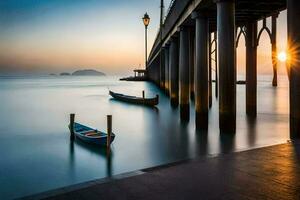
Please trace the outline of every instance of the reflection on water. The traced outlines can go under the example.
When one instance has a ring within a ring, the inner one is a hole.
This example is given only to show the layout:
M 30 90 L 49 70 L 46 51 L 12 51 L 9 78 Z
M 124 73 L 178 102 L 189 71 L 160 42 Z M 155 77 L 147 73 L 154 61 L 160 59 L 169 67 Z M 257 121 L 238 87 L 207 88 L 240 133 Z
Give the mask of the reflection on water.
M 247 117 L 247 127 L 246 131 L 247 129 L 248 141 L 248 145 L 251 146 L 255 145 L 256 139 L 256 123 L 257 119 L 256 117 L 248 116 Z
M 106 162 L 106 177 L 111 177 L 113 173 L 112 172 L 112 164 L 113 152 L 110 148 L 102 147 L 103 146 L 99 147 L 94 145 L 91 145 L 82 141 L 77 139 L 78 140 L 70 141 L 70 165 L 73 169 L 76 163 L 74 163 L 74 159 L 76 152 L 75 153 L 74 148 L 75 144 L 77 147 L 75 148 L 82 148 L 87 150 L 85 151 L 90 151 L 90 153 L 94 154 L 101 157 L 105 158 Z
M 179 110 L 171 108 L 169 99 L 152 84 L 140 82 L 118 82 L 116 77 L 94 78 L 62 77 L 46 77 L 42 78 L 0 78 L 0 150 L 2 154 L 0 158 L 0 199 L 11 199 L 65 186 L 136 170 L 151 167 L 197 156 L 203 156 L 220 154 L 284 142 L 288 139 L 288 85 L 286 79 L 281 80 L 278 89 L 271 87 L 271 77 L 264 77 L 260 79 L 258 90 L 258 115 L 256 119 L 245 117 L 245 89 L 243 85 L 237 85 L 237 131 L 235 135 L 220 135 L 218 127 L 218 104 L 217 99 L 213 98 L 213 106 L 209 114 L 209 127 L 207 132 L 195 132 L 194 119 L 195 115 L 193 101 L 191 105 L 191 115 L 189 123 L 181 124 L 179 117 Z M 109 151 L 105 148 L 90 145 L 77 140 L 71 143 L 67 126 L 70 113 L 76 113 L 76 121 L 101 130 L 106 130 L 106 115 L 113 114 L 113 132 L 117 135 Z M 153 108 L 133 105 L 112 100 L 108 94 L 108 89 L 130 95 L 141 96 L 141 91 L 145 90 L 147 96 L 160 95 L 160 103 L 157 108 Z

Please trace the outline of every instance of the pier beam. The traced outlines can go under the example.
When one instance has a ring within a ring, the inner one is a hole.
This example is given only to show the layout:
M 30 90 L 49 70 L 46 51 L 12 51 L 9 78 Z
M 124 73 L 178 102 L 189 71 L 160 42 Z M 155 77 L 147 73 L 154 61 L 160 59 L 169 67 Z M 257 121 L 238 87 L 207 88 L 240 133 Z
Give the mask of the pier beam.
M 169 66 L 169 45 L 167 45 L 169 44 L 165 45 L 164 50 L 164 64 L 165 68 L 164 66 L 165 73 L 164 71 L 165 76 L 165 80 L 164 84 L 165 92 L 168 96 L 169 94 L 170 86 L 169 88 L 170 82 Z
M 180 28 L 180 36 L 179 41 L 180 39 L 179 62 L 179 81 L 180 111 L 180 119 L 184 121 L 188 121 L 190 112 L 189 110 L 190 90 L 190 81 L 189 79 L 190 75 L 189 70 L 190 58 L 190 54 L 189 33 L 189 28 L 184 26 L 183 26 L 181 27 Z
M 251 116 L 256 116 L 257 114 L 257 23 L 256 21 L 254 22 L 248 22 L 246 25 L 246 113 Z
M 209 102 L 208 77 L 208 65 L 209 41 L 209 31 L 208 18 L 204 14 L 198 13 L 193 13 L 192 17 L 196 20 L 196 50 L 195 75 L 196 73 L 195 80 L 195 98 L 196 118 L 195 116 L 196 128 L 198 130 L 204 130 L 208 128 L 208 112 Z
M 278 13 L 277 13 L 273 15 L 272 16 L 272 33 L 271 37 L 272 49 L 272 57 L 273 73 L 273 77 L 272 86 L 276 87 L 277 85 L 277 21 Z
M 219 124 L 221 133 L 235 133 L 236 127 L 236 57 L 235 34 L 235 5 L 234 0 L 216 0 L 217 6 L 217 19 L 218 41 L 218 50 L 219 72 Z
M 288 48 L 290 56 L 288 63 L 290 71 L 290 137 L 293 139 L 299 139 L 300 137 L 300 79 L 300 28 L 299 24 L 300 14 L 300 0 L 287 0 L 287 8 L 288 30 Z
M 179 87 L 179 57 L 178 42 L 178 38 L 175 36 L 174 35 L 171 39 L 169 56 L 170 60 L 169 66 L 170 74 L 170 102 L 172 107 L 177 107 L 178 105 L 179 99 L 178 101 Z

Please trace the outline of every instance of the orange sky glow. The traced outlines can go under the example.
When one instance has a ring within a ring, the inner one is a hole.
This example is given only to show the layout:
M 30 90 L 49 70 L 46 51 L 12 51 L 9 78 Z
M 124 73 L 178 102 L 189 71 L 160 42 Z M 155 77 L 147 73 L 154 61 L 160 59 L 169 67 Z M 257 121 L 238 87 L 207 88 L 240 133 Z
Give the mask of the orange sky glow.
M 83 68 L 91 68 L 99 70 L 109 74 L 129 74 L 133 68 L 137 68 L 144 65 L 144 29 L 141 18 L 145 10 L 150 14 L 151 20 L 149 28 L 149 42 L 148 53 L 150 51 L 158 29 L 159 13 L 159 1 L 157 0 L 157 5 L 154 6 L 149 3 L 142 8 L 136 7 L 126 6 L 113 11 L 99 8 L 92 8 L 81 11 L 79 16 L 77 9 L 62 10 L 52 15 L 50 11 L 32 22 L 30 18 L 26 21 L 22 21 L 17 23 L 6 24 L 5 29 L 0 30 L 0 73 L 9 72 L 19 72 L 59 73 L 63 71 L 69 72 Z M 258 48 L 258 73 L 269 74 L 272 72 L 271 54 L 271 44 L 266 32 L 261 37 L 260 45 Z M 280 14 L 278 21 L 278 52 L 285 51 L 286 47 L 286 13 L 285 11 Z M 239 74 L 245 73 L 245 42 L 243 37 L 241 37 L 237 53 L 237 65 Z M 280 62 L 279 67 L 279 73 L 286 73 L 285 65 Z M 119 23 L 116 13 L 124 17 Z M 64 16 L 63 20 L 57 20 L 60 16 Z M 270 19 L 268 19 L 268 24 L 270 28 Z

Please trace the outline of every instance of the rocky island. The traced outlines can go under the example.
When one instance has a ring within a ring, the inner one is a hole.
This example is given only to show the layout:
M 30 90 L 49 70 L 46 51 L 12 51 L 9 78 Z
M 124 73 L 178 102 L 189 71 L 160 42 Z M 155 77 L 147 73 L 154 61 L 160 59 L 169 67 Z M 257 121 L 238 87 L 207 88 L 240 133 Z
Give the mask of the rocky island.
M 95 70 L 89 69 L 85 69 L 87 70 L 78 70 L 72 73 L 72 76 L 105 76 L 105 74 L 101 72 Z
M 68 76 L 72 74 L 66 72 L 62 72 L 61 74 L 60 72 L 60 76 Z
M 59 74 L 61 75 L 59 76 L 106 76 L 106 74 L 102 72 L 97 71 L 92 69 L 86 69 L 82 70 L 78 70 L 72 73 L 63 72 Z M 52 73 L 51 75 L 53 75 Z

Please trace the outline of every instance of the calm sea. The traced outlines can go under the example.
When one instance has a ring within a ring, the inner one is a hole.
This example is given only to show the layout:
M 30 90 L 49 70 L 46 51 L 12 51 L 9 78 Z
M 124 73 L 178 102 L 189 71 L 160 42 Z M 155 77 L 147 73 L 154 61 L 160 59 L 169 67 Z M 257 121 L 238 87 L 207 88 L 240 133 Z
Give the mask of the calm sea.
M 233 136 L 223 136 L 218 133 L 218 101 L 213 98 L 213 107 L 210 111 L 209 130 L 207 134 L 195 132 L 194 121 L 194 105 L 191 103 L 191 118 L 190 123 L 184 125 L 179 122 L 179 109 L 171 109 L 168 98 L 150 83 L 136 82 L 119 82 L 117 77 L 36 77 L 32 78 L 12 77 L 0 77 L 0 200 L 16 198 L 66 186 L 122 173 L 155 166 L 198 156 L 207 156 L 237 151 L 285 142 L 288 138 L 288 82 L 286 77 L 280 77 L 279 87 L 275 89 L 271 85 L 271 76 L 259 77 L 258 98 L 258 116 L 256 120 L 248 119 L 245 114 L 245 86 L 241 85 L 237 86 L 237 133 Z M 99 147 L 87 145 L 79 141 L 70 142 L 69 137 L 68 125 L 70 113 L 76 113 L 76 121 L 80 122 L 100 130 L 106 130 L 106 114 L 113 114 L 113 131 L 116 135 L 112 148 L 111 158 L 107 159 L 105 151 Z M 146 90 L 146 96 L 160 95 L 160 105 L 155 109 L 133 105 L 112 100 L 108 94 L 109 89 L 118 92 L 141 96 L 142 90 Z

